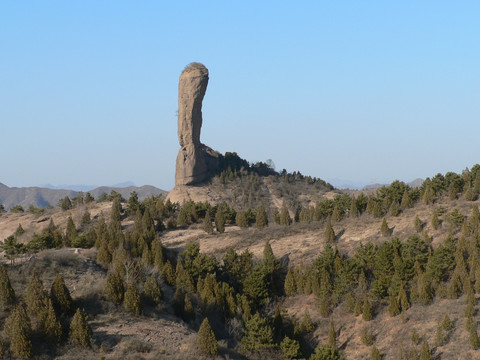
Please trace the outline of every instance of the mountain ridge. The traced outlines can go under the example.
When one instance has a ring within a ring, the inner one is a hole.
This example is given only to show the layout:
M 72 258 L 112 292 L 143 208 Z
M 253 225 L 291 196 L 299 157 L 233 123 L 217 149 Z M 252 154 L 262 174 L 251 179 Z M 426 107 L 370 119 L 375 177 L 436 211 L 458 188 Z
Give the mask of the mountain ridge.
M 78 195 L 80 191 L 65 189 L 54 189 L 43 187 L 34 186 L 30 187 L 10 187 L 0 182 L 0 202 L 7 210 L 16 205 L 20 205 L 25 209 L 32 205 L 36 207 L 45 207 L 49 205 L 56 206 L 60 200 L 67 196 L 71 198 Z M 135 186 L 122 187 L 102 186 L 97 187 L 89 191 L 92 196 L 96 199 L 103 193 L 109 193 L 113 190 L 121 194 L 123 198 L 128 198 L 133 191 L 136 191 L 140 201 L 150 196 L 164 195 L 168 192 L 150 185 L 144 185 L 139 187 Z

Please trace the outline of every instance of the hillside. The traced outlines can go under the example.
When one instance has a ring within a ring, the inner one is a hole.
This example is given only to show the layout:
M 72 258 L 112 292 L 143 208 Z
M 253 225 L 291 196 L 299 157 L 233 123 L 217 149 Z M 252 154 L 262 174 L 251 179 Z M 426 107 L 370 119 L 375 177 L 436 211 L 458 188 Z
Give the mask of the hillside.
M 434 359 L 476 359 L 477 353 L 472 342 L 472 326 L 477 332 L 480 319 L 477 309 L 480 287 L 478 189 L 480 185 L 479 167 L 474 166 L 469 173 L 436 175 L 416 189 L 398 181 L 369 192 L 344 192 L 310 184 L 303 179 L 288 182 L 279 177 L 233 176 L 226 182 L 221 176 L 211 181 L 209 192 L 226 196 L 216 206 L 190 201 L 176 205 L 159 197 L 140 202 L 130 198 L 118 208 L 119 201 L 85 204 L 66 211 L 51 209 L 41 214 L 1 214 L 1 239 L 13 234 L 20 223 L 25 232 L 16 236 L 28 253 L 17 258 L 16 265 L 7 267 L 16 292 L 21 294 L 34 268 L 41 272 L 44 283 L 48 289 L 56 272 L 62 273 L 76 305 L 86 308 L 93 331 L 93 347 L 82 351 L 80 357 L 93 359 L 101 352 L 107 359 L 124 358 L 166 359 L 203 358 L 196 349 L 197 333 L 203 319 L 208 316 L 219 342 L 219 358 L 232 359 L 283 358 L 286 350 L 282 340 L 285 336 L 294 341 L 290 346 L 298 346 L 304 357 L 314 359 L 312 353 L 329 342 L 330 320 L 334 322 L 337 351 L 348 359 L 369 359 L 374 345 L 386 359 L 411 359 L 422 351 L 422 338 L 427 342 Z M 132 314 L 125 306 L 116 305 L 105 291 L 109 276 L 117 272 L 129 284 L 122 269 L 131 262 L 141 270 L 135 283 L 142 295 L 143 310 L 141 315 Z M 36 233 L 48 236 L 50 219 L 68 242 L 68 217 L 74 222 L 89 249 L 75 251 L 69 247 L 47 250 L 29 250 Z M 254 312 L 266 322 L 264 330 L 277 334 L 272 339 L 254 340 L 256 351 L 242 338 L 251 332 Z M 153 275 L 161 285 L 163 299 L 153 306 L 145 299 L 146 280 Z M 45 353 L 65 359 L 75 358 L 67 344 Z M 257 227 L 262 205 L 266 208 L 268 226 Z M 454 328 L 439 330 L 439 324 L 447 314 Z M 272 277 L 265 289 L 257 277 L 265 271 Z M 216 223 L 211 232 L 204 231 L 209 215 Z M 326 230 L 331 223 L 335 237 L 328 239 Z M 245 227 L 240 214 L 253 221 Z M 303 325 L 307 312 L 313 325 Z M 91 217 L 88 224 L 82 221 L 87 211 Z M 186 310 L 187 297 L 194 309 Z M 256 186 L 256 195 L 245 195 Z M 388 225 L 387 232 L 381 227 L 384 219 Z M 178 308 L 180 293 L 183 306 Z M 222 231 L 221 217 L 226 223 Z M 366 317 L 368 307 L 372 319 Z M 281 315 L 274 315 L 277 307 Z M 426 276 L 429 286 L 422 281 Z
M 332 197 L 337 193 L 332 185 L 321 179 L 303 175 L 299 172 L 288 173 L 285 169 L 278 173 L 266 163 L 260 162 L 250 164 L 235 153 L 227 153 L 222 158 L 222 165 L 217 169 L 217 174 L 207 181 L 196 185 L 176 185 L 168 194 L 167 199 L 181 204 L 186 201 L 207 202 L 214 204 L 224 202 L 237 209 L 255 208 L 261 203 L 268 207 L 280 207 L 283 201 L 287 201 L 292 207 L 301 206 L 310 206 L 321 200 L 324 196 Z

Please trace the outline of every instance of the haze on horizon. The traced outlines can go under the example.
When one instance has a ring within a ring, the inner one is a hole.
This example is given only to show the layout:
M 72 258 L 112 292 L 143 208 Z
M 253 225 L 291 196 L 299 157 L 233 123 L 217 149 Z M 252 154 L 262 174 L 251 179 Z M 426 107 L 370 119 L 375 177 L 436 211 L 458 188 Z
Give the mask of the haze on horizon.
M 397 179 L 408 181 L 450 171 L 458 172 L 479 162 L 480 104 L 480 44 L 479 4 L 403 2 L 389 5 L 381 1 L 329 3 L 254 2 L 228 3 L 218 1 L 173 3 L 148 1 L 141 4 L 119 1 L 73 3 L 57 1 L 38 3 L 6 2 L 0 3 L 0 143 L 0 182 L 10 186 L 30 186 L 44 184 L 90 184 L 105 185 L 131 181 L 138 185 L 150 184 L 169 191 L 174 185 L 175 159 L 179 148 L 176 121 L 178 78 L 183 68 L 192 61 L 202 62 L 210 70 L 210 79 L 203 105 L 202 142 L 221 152 L 234 151 L 249 161 L 273 160 L 278 170 L 284 168 L 331 181 L 335 179 L 360 183 L 386 183 Z

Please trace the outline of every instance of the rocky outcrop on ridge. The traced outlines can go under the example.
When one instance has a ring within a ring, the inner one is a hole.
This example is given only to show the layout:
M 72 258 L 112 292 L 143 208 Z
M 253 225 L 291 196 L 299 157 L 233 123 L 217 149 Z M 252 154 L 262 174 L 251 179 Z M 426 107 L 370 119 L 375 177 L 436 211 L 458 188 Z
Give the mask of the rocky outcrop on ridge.
M 179 82 L 178 115 L 178 137 L 181 148 L 179 151 L 176 162 L 175 186 L 198 184 L 208 180 L 218 167 L 220 154 L 200 142 L 200 135 L 202 123 L 202 104 L 208 83 L 209 77 L 208 69 L 202 64 L 198 63 L 190 63 L 183 71 L 180 76 Z

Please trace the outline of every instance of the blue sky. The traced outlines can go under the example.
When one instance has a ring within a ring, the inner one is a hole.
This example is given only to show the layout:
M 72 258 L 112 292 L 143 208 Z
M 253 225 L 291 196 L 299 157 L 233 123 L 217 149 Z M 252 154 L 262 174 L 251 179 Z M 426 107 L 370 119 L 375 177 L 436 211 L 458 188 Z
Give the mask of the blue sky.
M 278 169 L 295 170 L 328 180 L 341 179 L 364 183 L 412 179 L 463 169 L 480 161 L 480 41 L 480 4 L 476 2 L 360 1 L 261 1 L 141 1 L 49 1 L 35 2 L 5 1 L 0 4 L 0 182 L 10 186 L 26 186 L 42 184 L 89 184 L 104 185 L 133 181 L 136 185 L 151 184 L 167 190 L 173 187 L 175 160 L 179 148 L 176 130 L 178 78 L 183 68 L 192 61 L 203 62 L 210 70 L 210 80 L 203 106 L 202 141 L 218 151 L 235 151 L 250 161 L 273 159 Z

